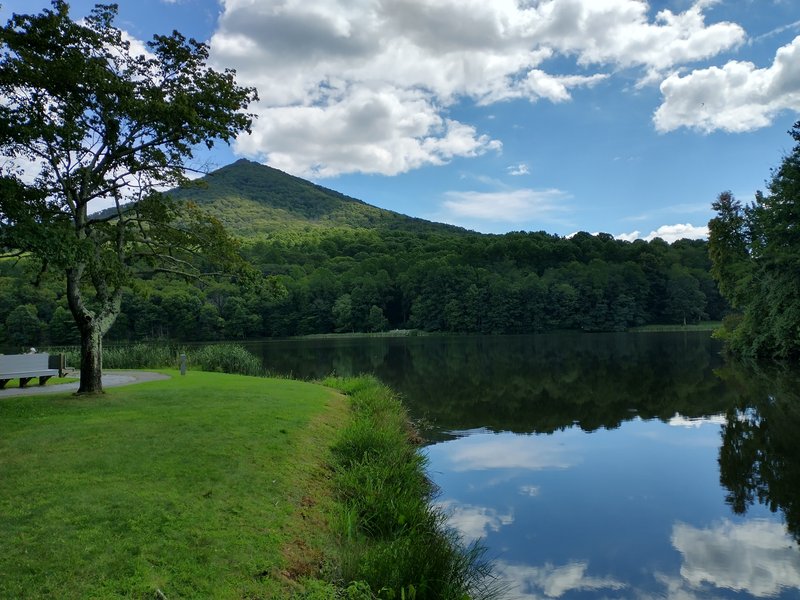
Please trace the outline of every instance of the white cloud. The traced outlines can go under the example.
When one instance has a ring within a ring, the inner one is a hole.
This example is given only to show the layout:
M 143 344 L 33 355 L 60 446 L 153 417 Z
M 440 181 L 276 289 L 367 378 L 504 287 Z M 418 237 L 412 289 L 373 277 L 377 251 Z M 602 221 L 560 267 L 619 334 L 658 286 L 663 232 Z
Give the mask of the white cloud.
M 595 577 L 587 575 L 588 561 L 574 561 L 562 566 L 555 566 L 548 563 L 541 567 L 511 564 L 504 561 L 496 561 L 495 568 L 501 580 L 509 586 L 509 598 L 516 600 L 532 600 L 542 598 L 559 598 L 570 591 L 615 590 L 621 590 L 627 588 L 626 584 L 609 577 Z
M 288 106 L 256 109 L 259 119 L 252 135 L 238 138 L 235 150 L 249 157 L 262 158 L 278 169 L 305 176 L 328 177 L 353 170 L 355 164 L 360 172 L 393 175 L 428 164 L 444 164 L 455 156 L 475 156 L 501 147 L 500 143 L 476 132 L 473 127 L 442 117 L 424 94 L 411 90 L 384 89 L 374 90 L 362 88 L 326 106 Z
M 624 233 L 616 235 L 616 239 L 627 241 L 633 241 L 637 239 L 642 239 L 646 241 L 651 241 L 656 238 L 660 238 L 669 244 L 681 239 L 704 239 L 708 237 L 708 226 L 695 226 L 688 223 L 686 224 L 664 225 L 644 236 L 641 231 L 637 230 L 629 233 Z
M 223 0 L 223 11 L 211 43 L 214 64 L 237 69 L 239 82 L 258 87 L 260 95 L 253 137 L 241 137 L 236 150 L 297 174 L 324 177 L 351 172 L 395 174 L 426 165 L 440 165 L 456 157 L 470 157 L 501 148 L 499 141 L 448 115 L 448 108 L 461 99 L 484 105 L 512 98 L 561 102 L 570 100 L 574 89 L 601 83 L 609 74 L 591 70 L 604 67 L 642 69 L 647 81 L 688 62 L 709 58 L 744 41 L 744 31 L 732 23 L 705 24 L 705 2 L 699 1 L 681 14 L 663 10 L 651 18 L 649 4 L 643 0 L 541 0 L 537 2 L 458 0 Z M 562 55 L 577 63 L 569 72 L 553 73 L 544 68 L 546 59 Z
M 508 174 L 512 176 L 521 176 L 530 174 L 529 166 L 525 163 L 520 163 L 518 164 L 509 166 L 507 169 Z
M 665 132 L 684 127 L 696 129 L 706 133 L 716 130 L 732 132 L 746 132 L 770 125 L 776 116 L 786 110 L 800 112 L 800 35 L 790 43 L 778 49 L 772 65 L 767 68 L 759 68 L 751 62 L 731 61 L 720 68 L 716 66 L 692 71 L 688 75 L 673 74 L 662 82 L 661 90 L 664 100 L 653 117 L 657 131 Z
M 578 463 L 579 459 L 564 447 L 560 446 L 548 439 L 514 434 L 487 434 L 472 436 L 455 440 L 442 447 L 443 459 L 452 471 L 460 472 L 464 471 L 515 468 L 531 470 L 556 469 L 566 469 Z
M 517 223 L 535 219 L 541 219 L 565 210 L 564 201 L 569 198 L 568 194 L 560 190 L 552 189 L 545 190 L 519 189 L 518 190 L 491 192 L 478 192 L 472 191 L 460 192 L 452 191 L 446 193 L 442 206 L 448 218 L 456 220 L 465 218 L 508 223 Z
M 492 508 L 462 504 L 448 499 L 437 504 L 448 516 L 447 523 L 459 532 L 467 543 L 483 538 L 491 531 L 499 531 L 502 526 L 511 525 L 514 521 L 513 511 L 503 514 Z
M 756 520 L 737 524 L 725 520 L 709 528 L 700 529 L 681 523 L 674 525 L 671 542 L 682 555 L 681 577 L 688 586 L 696 589 L 706 584 L 711 584 L 719 588 L 748 593 L 760 598 L 777 596 L 784 589 L 800 589 L 800 549 L 787 533 L 783 525 L 776 522 Z

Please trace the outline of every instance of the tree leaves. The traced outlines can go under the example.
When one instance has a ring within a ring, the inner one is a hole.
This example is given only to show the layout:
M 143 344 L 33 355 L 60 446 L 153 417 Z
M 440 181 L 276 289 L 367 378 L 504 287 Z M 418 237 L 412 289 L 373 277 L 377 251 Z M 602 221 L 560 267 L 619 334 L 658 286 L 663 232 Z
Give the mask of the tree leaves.
M 718 215 L 709 222 L 709 248 L 712 261 L 712 274 L 719 284 L 721 291 L 734 307 L 742 311 L 742 318 L 730 324 L 725 334 L 732 350 L 745 355 L 785 360 L 800 356 L 800 142 L 771 175 L 767 194 L 758 192 L 753 203 L 743 206 L 725 191 L 713 205 Z M 795 140 L 800 141 L 800 121 L 789 132 Z
M 137 55 L 114 24 L 116 5 L 98 5 L 82 23 L 71 20 L 65 0 L 53 0 L 52 8 L 35 15 L 14 15 L 0 33 L 0 153 L 13 160 L 0 171 L 0 243 L 5 252 L 29 253 L 67 274 L 69 303 L 84 340 L 100 340 L 118 314 L 123 288 L 146 267 L 188 276 L 207 272 L 211 257 L 219 264 L 237 263 L 236 244 L 216 220 L 202 216 L 196 208 L 166 199 L 155 190 L 185 183 L 184 166 L 198 143 L 227 142 L 250 126 L 252 116 L 243 111 L 256 96 L 255 89 L 237 86 L 232 71 L 217 72 L 206 66 L 208 47 L 174 32 L 168 36 L 156 36 L 148 45 L 151 55 Z M 102 218 L 90 218 L 90 206 L 99 199 L 115 204 L 116 210 Z M 14 166 L 16 159 L 26 158 L 41 166 L 22 180 Z M 122 208 L 127 201 L 135 207 Z

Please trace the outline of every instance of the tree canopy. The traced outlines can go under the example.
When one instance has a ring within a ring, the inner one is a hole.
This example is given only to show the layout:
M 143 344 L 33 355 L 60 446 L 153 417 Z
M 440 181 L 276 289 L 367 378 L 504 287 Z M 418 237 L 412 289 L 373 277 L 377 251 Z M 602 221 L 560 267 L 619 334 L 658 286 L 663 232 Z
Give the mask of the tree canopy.
M 787 360 L 800 356 L 800 122 L 796 122 L 790 133 L 796 143 L 793 149 L 773 172 L 765 193 L 758 191 L 752 204 L 742 205 L 728 192 L 723 192 L 713 206 L 718 215 L 709 222 L 709 249 L 712 262 L 712 274 L 719 283 L 720 290 L 738 312 L 737 316 L 728 320 L 724 332 L 732 350 L 743 355 L 761 358 Z
M 5 158 L 0 173 L 0 253 L 5 256 L 29 256 L 37 261 L 42 271 L 57 270 L 65 275 L 68 304 L 82 338 L 81 392 L 100 391 L 102 339 L 119 314 L 124 289 L 144 270 L 157 270 L 191 276 L 209 269 L 202 256 L 223 260 L 236 258 L 236 246 L 220 224 L 191 205 L 163 196 L 158 190 L 186 183 L 185 170 L 198 145 L 213 146 L 216 141 L 227 142 L 250 127 L 252 116 L 243 111 L 257 96 L 254 89 L 236 85 L 234 71 L 208 68 L 208 47 L 177 32 L 153 37 L 144 53 L 135 53 L 124 32 L 114 26 L 117 6 L 98 4 L 82 22 L 71 19 L 67 2 L 53 0 L 52 8 L 35 15 L 14 15 L 0 31 L 0 153 Z M 98 217 L 91 209 L 100 203 L 115 208 Z

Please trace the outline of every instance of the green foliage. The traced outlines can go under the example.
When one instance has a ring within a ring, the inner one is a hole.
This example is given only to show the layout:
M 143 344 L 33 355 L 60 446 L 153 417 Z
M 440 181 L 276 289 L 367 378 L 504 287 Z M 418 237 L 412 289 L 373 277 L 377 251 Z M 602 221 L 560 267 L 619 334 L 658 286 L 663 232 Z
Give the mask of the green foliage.
M 174 197 L 195 202 L 219 219 L 231 230 L 244 237 L 261 237 L 282 232 L 339 227 L 395 229 L 412 227 L 420 231 L 464 232 L 460 228 L 432 223 L 380 209 L 340 193 L 245 159 L 241 159 L 181 189 L 170 192 Z
M 542 232 L 517 232 L 504 235 L 485 235 L 414 219 L 380 210 L 255 163 L 240 161 L 206 177 L 185 193 L 206 210 L 215 210 L 219 220 L 237 228 L 225 199 L 239 188 L 262 216 L 248 215 L 248 223 L 263 219 L 255 229 L 235 230 L 244 238 L 241 249 L 259 276 L 257 284 L 239 275 L 226 281 L 190 283 L 157 275 L 137 280 L 121 297 L 121 312 L 108 337 L 117 341 L 151 340 L 198 341 L 405 329 L 488 334 L 517 334 L 562 329 L 617 331 L 648 324 L 684 324 L 707 318 L 721 320 L 728 309 L 709 273 L 708 245 L 704 241 L 682 240 L 669 245 L 660 240 L 630 243 L 582 233 L 568 239 Z M 4 318 L 3 308 L 20 302 L 36 304 L 45 316 L 44 306 L 53 300 L 11 297 L 6 302 L 0 289 L 0 319 Z M 274 216 L 273 209 L 290 210 L 293 194 L 300 198 L 290 219 Z M 9 270 L 7 277 L 34 278 L 37 272 Z M 367 221 L 352 216 L 359 211 L 371 211 L 379 216 Z M 33 295 L 34 288 L 22 284 L 15 286 Z M 54 301 L 67 304 L 58 294 Z
M 756 503 L 765 504 L 772 512 L 782 512 L 788 531 L 800 542 L 800 498 L 796 492 L 800 487 L 800 451 L 795 439 L 800 425 L 800 381 L 796 372 L 775 370 L 765 371 L 752 364 L 730 363 L 717 374 L 742 392 L 738 403 L 728 409 L 722 431 L 722 443 L 719 456 L 720 482 L 727 490 L 726 500 L 736 514 L 743 515 Z
M 190 366 L 204 370 L 255 376 L 264 376 L 264 370 L 260 360 L 244 348 L 235 344 L 212 344 L 186 350 Z
M 743 207 L 729 192 L 722 193 L 714 206 L 718 216 L 710 221 L 709 251 L 713 262 L 712 274 L 719 283 L 721 290 L 742 316 L 735 323 L 727 322 L 724 336 L 731 351 L 747 356 L 781 360 L 789 360 L 800 356 L 800 262 L 800 145 L 800 121 L 791 132 L 796 144 L 791 153 L 785 157 L 768 184 L 768 194 L 758 192 L 753 203 Z
M 180 354 L 186 354 L 188 369 L 244 375 L 261 376 L 265 374 L 261 361 L 257 357 L 241 346 L 228 343 L 186 347 L 173 344 L 159 343 L 139 343 L 128 345 L 109 345 L 103 348 L 103 363 L 105 368 L 122 369 L 145 369 L 178 368 L 180 364 Z M 68 365 L 76 365 L 79 358 L 78 351 L 73 347 L 59 348 L 50 348 L 50 352 L 61 352 L 65 354 Z
M 29 347 L 38 345 L 42 338 L 43 324 L 40 320 L 37 313 L 37 307 L 31 304 L 19 305 L 11 311 L 5 320 L 5 333 L 7 342 L 13 345 L 25 347 Z
M 407 415 L 401 403 L 391 391 L 370 376 L 344 380 L 328 379 L 324 383 L 347 392 L 350 396 L 353 417 L 333 447 L 335 473 L 334 484 L 344 506 L 339 525 L 343 539 L 340 564 L 342 580 L 357 582 L 360 590 L 373 593 L 376 598 L 454 599 L 492 597 L 496 592 L 492 587 L 489 565 L 483 559 L 483 549 L 474 545 L 465 548 L 454 532 L 446 527 L 444 515 L 431 504 L 433 489 L 425 474 L 425 458 L 411 443 Z
M 62 345 L 68 345 L 80 343 L 80 336 L 72 314 L 67 309 L 62 306 L 58 306 L 55 310 L 49 324 L 49 340 L 51 344 Z
M 158 270 L 192 276 L 208 271 L 208 263 L 235 264 L 236 245 L 217 220 L 201 213 L 196 206 L 171 200 L 156 191 L 159 186 L 185 183 L 184 164 L 199 143 L 211 147 L 217 140 L 228 142 L 251 125 L 251 116 L 241 111 L 256 97 L 255 90 L 236 86 L 232 71 L 217 72 L 207 67 L 208 46 L 176 33 L 155 36 L 147 45 L 151 57 L 134 54 L 122 31 L 113 25 L 118 6 L 98 4 L 84 20 L 73 20 L 65 0 L 52 0 L 52 7 L 37 14 L 14 14 L 0 32 L 0 153 L 10 158 L 0 172 L 0 253 L 12 256 L 30 255 L 45 269 L 64 273 L 69 304 L 81 334 L 81 392 L 100 391 L 101 341 L 119 314 L 124 289 L 143 272 Z M 116 207 L 104 215 L 90 215 L 89 206 L 100 199 Z M 28 165 L 24 174 L 17 161 Z M 204 254 L 214 261 L 197 259 Z

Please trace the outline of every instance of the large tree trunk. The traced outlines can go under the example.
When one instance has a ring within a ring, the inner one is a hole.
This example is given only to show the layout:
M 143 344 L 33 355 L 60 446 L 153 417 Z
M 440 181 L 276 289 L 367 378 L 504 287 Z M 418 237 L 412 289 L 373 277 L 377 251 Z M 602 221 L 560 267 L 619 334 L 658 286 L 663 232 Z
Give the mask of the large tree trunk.
M 81 328 L 80 382 L 78 394 L 95 393 L 102 393 L 102 341 L 103 335 L 99 328 L 91 321 Z
M 90 310 L 84 302 L 80 283 L 86 265 L 78 264 L 67 272 L 67 296 L 69 305 L 81 335 L 81 354 L 79 394 L 102 393 L 102 338 L 113 324 L 121 308 L 122 290 L 119 286 L 109 294 L 105 282 L 100 280 L 93 282 L 101 301 L 101 309 L 96 313 Z

